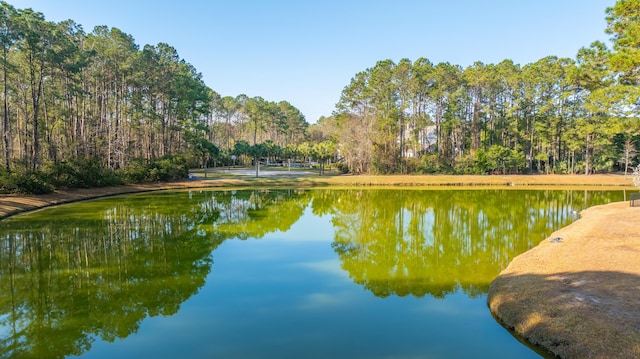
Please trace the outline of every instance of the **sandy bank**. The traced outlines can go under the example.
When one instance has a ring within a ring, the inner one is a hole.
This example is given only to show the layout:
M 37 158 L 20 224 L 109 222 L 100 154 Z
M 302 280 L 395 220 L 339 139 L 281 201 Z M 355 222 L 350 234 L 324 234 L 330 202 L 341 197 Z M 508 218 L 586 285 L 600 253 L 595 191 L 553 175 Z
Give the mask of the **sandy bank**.
M 48 194 L 40 195 L 0 195 L 0 219 L 5 218 L 20 213 L 34 210 L 55 205 L 91 199 L 122 194 L 171 189 L 179 189 L 205 187 L 211 187 L 217 184 L 212 181 L 185 181 L 183 182 L 161 183 L 154 183 L 134 185 L 127 185 L 84 189 L 58 190 Z
M 588 208 L 581 213 L 581 219 L 554 233 L 538 246 L 519 256 L 499 275 L 491 285 L 488 296 L 489 307 L 497 318 L 527 340 L 563 358 L 640 358 L 640 207 L 630 207 L 628 201 Z

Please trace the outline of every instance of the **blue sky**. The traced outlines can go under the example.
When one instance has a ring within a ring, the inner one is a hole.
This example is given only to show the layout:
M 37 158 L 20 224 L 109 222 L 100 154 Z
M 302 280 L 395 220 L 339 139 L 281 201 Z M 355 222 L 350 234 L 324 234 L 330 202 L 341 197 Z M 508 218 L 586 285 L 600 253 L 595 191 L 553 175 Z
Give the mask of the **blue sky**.
M 307 0 L 66 0 L 8 0 L 16 8 L 30 8 L 42 12 L 49 21 L 73 20 L 89 32 L 97 25 L 115 27 L 131 35 L 140 46 L 165 42 L 176 48 L 181 58 L 195 66 L 208 86 L 223 96 L 260 96 L 269 101 L 286 100 L 303 112 L 308 122 L 313 123 L 321 116 L 330 116 L 342 90 L 355 74 L 375 65 L 378 60 L 390 59 L 396 62 L 403 58 L 414 60 L 424 56 L 434 63 L 447 62 L 465 67 L 477 62 L 496 63 L 508 58 L 521 65 L 534 62 L 548 55 L 574 58 L 579 48 L 589 46 L 595 39 L 608 43 L 609 36 L 604 33 L 606 8 L 615 5 L 614 0 Z

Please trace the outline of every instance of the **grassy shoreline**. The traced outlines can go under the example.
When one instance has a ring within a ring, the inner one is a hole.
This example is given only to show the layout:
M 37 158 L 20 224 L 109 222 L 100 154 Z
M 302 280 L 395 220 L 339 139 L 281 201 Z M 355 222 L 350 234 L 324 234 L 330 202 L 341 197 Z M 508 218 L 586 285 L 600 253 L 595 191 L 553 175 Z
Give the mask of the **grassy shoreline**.
M 161 183 L 152 183 L 83 189 L 60 190 L 44 195 L 0 195 L 0 220 L 17 214 L 55 205 L 114 195 L 161 190 L 176 190 L 194 188 L 230 188 L 271 187 L 275 188 L 288 187 L 314 187 L 346 188 L 357 187 L 396 188 L 400 187 L 415 188 L 459 189 L 463 187 L 473 189 L 489 188 L 512 189 L 599 189 L 606 190 L 627 189 L 631 190 L 635 188 L 631 177 L 620 174 L 578 175 L 456 175 L 396 175 L 382 176 L 360 175 L 335 175 L 319 176 L 305 172 L 292 174 L 282 171 L 283 175 L 274 175 L 257 177 L 230 175 L 225 169 L 207 172 L 207 179 L 202 173 L 194 172 L 195 176 L 193 180 Z

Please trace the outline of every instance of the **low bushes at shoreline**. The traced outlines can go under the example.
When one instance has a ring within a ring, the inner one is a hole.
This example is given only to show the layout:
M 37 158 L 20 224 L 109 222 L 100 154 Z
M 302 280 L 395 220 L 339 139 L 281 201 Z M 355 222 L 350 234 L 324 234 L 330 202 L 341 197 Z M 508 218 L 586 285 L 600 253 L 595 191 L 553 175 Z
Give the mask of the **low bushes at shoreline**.
M 26 172 L 9 172 L 0 169 L 0 193 L 9 194 L 30 194 L 41 195 L 62 189 L 93 188 L 159 181 L 174 181 L 186 178 L 189 172 L 189 161 L 181 156 L 166 156 L 152 161 L 140 160 L 131 161 L 125 169 L 113 170 L 107 167 L 95 158 L 86 158 L 49 164 L 39 169 Z

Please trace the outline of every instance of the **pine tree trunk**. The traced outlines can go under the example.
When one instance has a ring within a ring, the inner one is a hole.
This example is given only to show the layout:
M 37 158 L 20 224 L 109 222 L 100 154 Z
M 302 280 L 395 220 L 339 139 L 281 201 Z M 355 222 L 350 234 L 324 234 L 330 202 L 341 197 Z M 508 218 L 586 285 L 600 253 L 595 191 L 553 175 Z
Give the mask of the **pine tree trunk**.
M 8 73 L 7 68 L 7 49 L 5 45 L 3 48 L 3 57 L 4 61 L 3 70 L 4 99 L 3 128 L 3 132 L 5 163 L 6 172 L 10 172 L 10 131 L 9 115 L 8 94 L 8 84 L 7 77 Z

